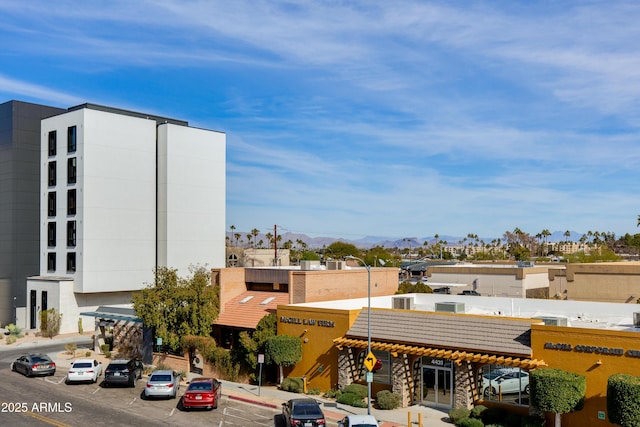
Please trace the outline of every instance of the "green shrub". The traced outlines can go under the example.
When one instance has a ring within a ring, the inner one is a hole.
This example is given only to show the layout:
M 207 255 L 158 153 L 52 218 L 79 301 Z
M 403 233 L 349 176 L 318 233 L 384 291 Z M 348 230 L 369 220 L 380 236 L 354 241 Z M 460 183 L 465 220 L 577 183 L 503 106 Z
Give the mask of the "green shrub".
M 456 423 L 462 419 L 467 418 L 470 416 L 470 410 L 466 408 L 454 408 L 450 410 L 449 409 L 448 415 L 452 423 L 456 424 Z
M 376 401 L 377 405 L 380 409 L 387 410 L 391 410 L 400 407 L 401 400 L 401 396 L 399 394 L 390 392 L 389 390 L 382 390 L 376 394 Z
M 303 379 L 300 377 L 289 377 L 284 379 L 280 387 L 282 390 L 297 393 L 303 393 Z
M 337 398 L 337 402 L 347 405 L 355 407 L 367 407 L 367 403 L 363 399 L 363 398 L 356 394 L 349 392 L 344 392 Z
M 523 416 L 521 420 L 521 425 L 520 423 L 519 427 L 544 427 L 545 425 L 545 420 L 542 418 L 535 416 Z
M 83 325 L 82 318 L 79 318 L 78 321 L 78 330 L 79 334 L 83 334 Z
M 8 344 L 12 344 L 16 342 L 17 341 L 17 337 L 13 335 L 11 335 L 7 337 L 6 342 Z
M 318 387 L 313 387 L 315 388 L 311 388 L 307 389 L 307 393 L 305 394 L 312 395 L 320 395 L 321 393 L 321 389 Z
M 339 390 L 333 389 L 329 389 L 331 390 L 327 390 L 324 394 L 324 397 L 331 398 L 336 398 L 340 396 L 342 392 Z
M 90 357 L 92 352 L 90 351 L 86 351 L 85 353 L 85 357 Z
M 484 423 L 479 419 L 473 418 L 464 418 L 457 423 L 456 426 L 461 427 L 484 427 Z
M 64 345 L 65 351 L 70 354 L 73 355 L 74 358 L 77 347 L 78 346 L 74 343 L 68 343 Z
M 101 347 L 100 348 L 101 352 L 105 354 L 110 351 L 110 344 L 103 344 L 99 346 Z
M 608 378 L 607 391 L 607 408 L 610 421 L 624 427 L 640 425 L 640 409 L 637 404 L 640 398 L 640 377 L 624 374 L 614 374 Z
M 505 424 L 499 423 L 497 423 L 492 424 L 488 424 L 484 426 L 486 427 L 507 427 L 507 425 Z
M 509 413 L 506 417 L 505 419 L 505 423 L 507 427 L 521 427 L 523 421 L 522 420 L 523 416 L 520 414 L 513 413 Z
M 23 336 L 22 332 L 20 327 L 14 324 L 8 324 L 6 327 L 7 331 L 9 332 L 10 336 L 14 336 L 18 338 L 22 338 Z
M 482 414 L 488 409 L 486 406 L 482 405 L 476 405 L 471 411 L 469 416 L 473 418 L 483 419 L 482 418 Z
M 481 412 L 481 416 L 480 418 L 484 424 L 494 424 L 503 422 L 505 420 L 508 413 L 504 408 L 500 407 L 492 407 L 490 408 L 485 408 L 485 410 Z
M 342 391 L 344 393 L 351 393 L 356 395 L 363 399 L 368 396 L 368 390 L 367 386 L 359 384 L 353 383 L 344 387 Z

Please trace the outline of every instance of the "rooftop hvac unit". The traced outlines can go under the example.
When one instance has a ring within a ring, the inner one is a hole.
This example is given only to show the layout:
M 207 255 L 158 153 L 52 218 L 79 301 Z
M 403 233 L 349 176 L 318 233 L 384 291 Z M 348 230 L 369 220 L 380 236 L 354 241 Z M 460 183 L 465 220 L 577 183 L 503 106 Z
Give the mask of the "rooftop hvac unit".
M 326 262 L 327 270 L 341 270 L 345 269 L 345 262 L 343 261 L 328 261 Z
M 393 308 L 395 309 L 412 310 L 414 309 L 414 298 L 412 297 L 394 297 L 392 298 L 393 304 Z
M 465 312 L 465 304 L 461 302 L 435 302 L 435 311 L 438 312 L 463 313 Z
M 633 315 L 633 323 L 635 328 L 640 328 L 640 312 L 634 312 Z
M 567 326 L 567 320 L 566 318 L 554 317 L 535 317 L 533 318 L 539 319 L 543 321 L 545 325 L 550 326 Z
M 519 261 L 517 264 L 517 266 L 521 268 L 530 267 L 535 267 L 535 263 L 532 261 Z
M 318 269 L 320 262 L 316 260 L 301 260 L 300 263 L 301 270 L 306 271 L 312 270 L 314 269 Z

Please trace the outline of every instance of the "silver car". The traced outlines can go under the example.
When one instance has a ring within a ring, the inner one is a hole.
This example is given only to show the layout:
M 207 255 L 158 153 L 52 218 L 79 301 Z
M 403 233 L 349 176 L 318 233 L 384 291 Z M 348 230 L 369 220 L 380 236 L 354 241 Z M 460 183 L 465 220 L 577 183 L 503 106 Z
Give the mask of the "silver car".
M 11 364 L 12 371 L 19 372 L 28 377 L 36 375 L 54 375 L 56 370 L 56 365 L 48 355 L 37 353 L 35 354 L 30 354 L 21 356 Z
M 154 370 L 151 374 L 144 389 L 144 398 L 157 397 L 176 398 L 180 385 L 181 376 L 177 372 L 170 370 Z

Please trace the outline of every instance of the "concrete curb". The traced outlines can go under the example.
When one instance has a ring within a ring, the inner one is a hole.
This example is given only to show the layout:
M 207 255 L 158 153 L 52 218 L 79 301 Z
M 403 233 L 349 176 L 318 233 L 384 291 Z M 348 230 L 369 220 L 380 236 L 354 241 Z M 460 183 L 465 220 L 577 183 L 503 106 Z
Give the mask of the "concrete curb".
M 277 405 L 265 402 L 263 402 L 256 400 L 246 398 L 234 395 L 228 395 L 228 399 L 236 400 L 260 406 L 267 407 L 274 409 L 277 409 L 278 407 Z

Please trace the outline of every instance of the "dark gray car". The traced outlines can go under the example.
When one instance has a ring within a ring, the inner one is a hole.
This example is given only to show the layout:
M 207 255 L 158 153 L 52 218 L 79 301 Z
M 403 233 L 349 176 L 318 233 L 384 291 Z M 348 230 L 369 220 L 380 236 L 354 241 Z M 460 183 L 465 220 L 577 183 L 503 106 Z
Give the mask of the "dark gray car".
M 299 399 L 292 399 L 287 402 L 282 404 L 282 413 L 287 427 L 292 426 L 314 427 L 321 426 L 325 426 L 325 417 L 316 400 L 307 398 L 301 398 Z
M 112 361 L 107 367 L 104 372 L 104 379 L 103 386 L 109 386 L 115 384 L 127 385 L 134 388 L 136 384 L 136 380 L 142 378 L 143 366 L 141 362 L 134 359 L 118 359 Z
M 11 364 L 11 368 L 13 371 L 21 373 L 28 377 L 38 375 L 54 375 L 56 370 L 56 365 L 48 355 L 39 353 L 34 354 L 29 354 L 21 356 Z

